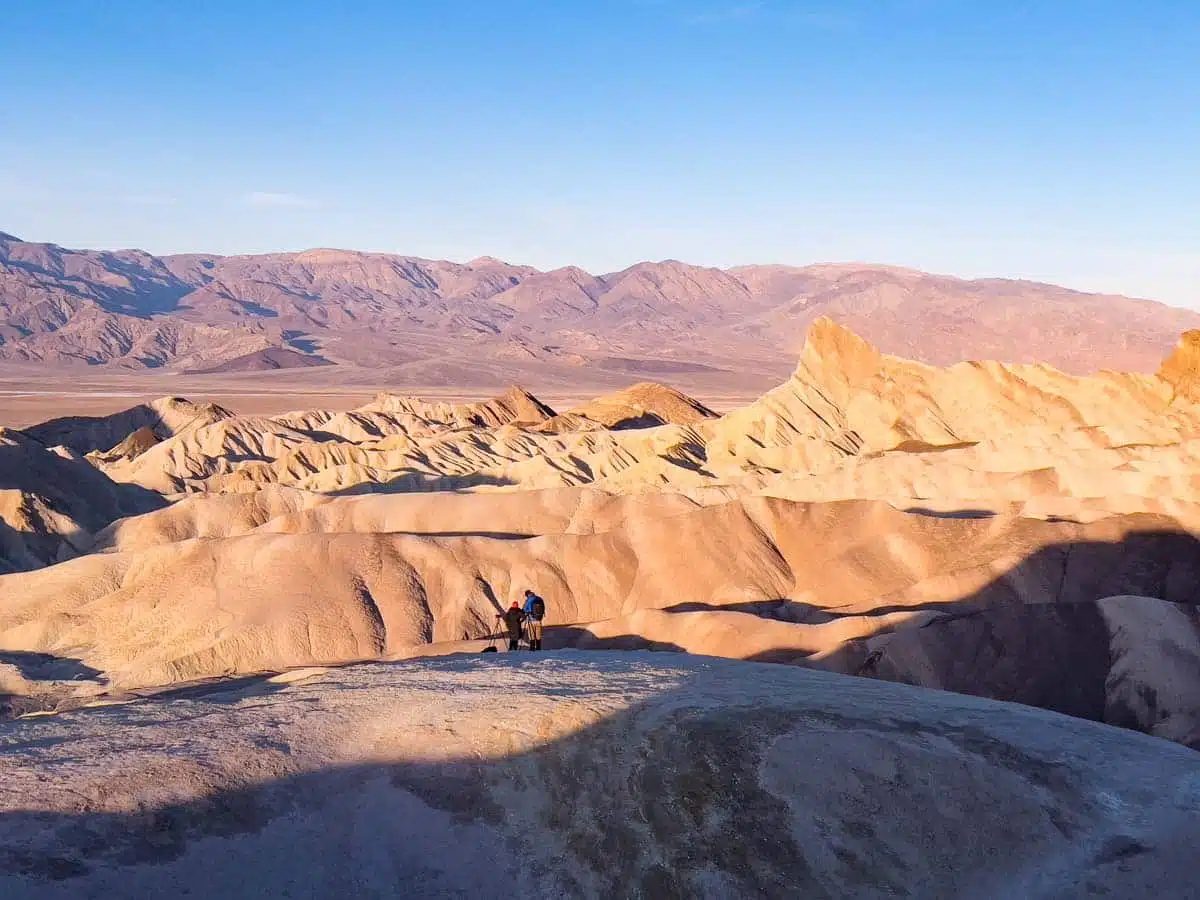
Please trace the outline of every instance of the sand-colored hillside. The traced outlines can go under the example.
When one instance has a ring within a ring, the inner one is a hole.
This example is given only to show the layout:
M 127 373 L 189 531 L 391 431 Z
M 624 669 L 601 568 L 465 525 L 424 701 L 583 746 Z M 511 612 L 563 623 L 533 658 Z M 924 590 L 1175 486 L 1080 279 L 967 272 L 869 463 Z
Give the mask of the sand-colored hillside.
M 549 645 L 599 646 L 624 635 L 627 646 L 657 645 L 694 652 L 815 665 L 855 674 L 880 656 L 873 638 L 972 616 L 1006 616 L 1018 609 L 1055 607 L 1066 628 L 1057 639 L 1042 629 L 1045 618 L 1007 639 L 1000 654 L 1023 671 L 1016 687 L 998 671 L 975 665 L 967 679 L 957 672 L 954 652 L 926 663 L 865 672 L 1008 699 L 1027 699 L 1041 691 L 1040 705 L 1154 730 L 1164 710 L 1129 712 L 1104 698 L 1116 632 L 1069 628 L 1095 599 L 1129 592 L 1187 605 L 1200 578 L 1200 545 L 1173 520 L 1142 516 L 1112 517 L 1086 525 L 1013 518 L 951 518 L 903 512 L 876 501 L 807 505 L 759 497 L 688 510 L 663 504 L 577 496 L 571 509 L 563 492 L 550 492 L 539 509 L 508 503 L 506 526 L 543 535 L 523 538 L 520 530 L 447 533 L 430 503 L 395 509 L 398 520 L 380 524 L 370 504 L 340 521 L 327 518 L 342 503 L 369 504 L 382 498 L 358 498 L 280 514 L 260 528 L 235 537 L 164 542 L 162 530 L 151 531 L 142 548 L 99 554 L 0 580 L 0 651 L 30 651 L 77 659 L 119 687 L 139 687 L 193 678 L 397 655 L 428 644 L 482 638 L 493 631 L 493 617 L 527 586 L 551 599 L 548 625 L 565 627 Z M 1200 741 L 1194 690 L 1186 689 L 1172 725 L 1186 742 Z M 1076 705 L 1060 680 L 1099 677 L 1099 704 Z M 1136 633 L 1121 638 L 1137 653 L 1158 637 Z M 1073 653 L 1094 663 L 1065 673 L 1057 665 Z M 1195 638 L 1180 651 L 1200 666 Z M 1068 650 L 1042 655 L 1057 640 Z
M 240 492 L 277 484 L 321 493 L 398 492 L 457 489 L 539 489 L 588 485 L 615 491 L 673 490 L 688 492 L 716 485 L 804 499 L 880 498 L 893 502 L 970 502 L 972 508 L 1025 512 L 1069 515 L 1076 499 L 1083 515 L 1111 495 L 1115 511 L 1159 511 L 1182 515 L 1197 496 L 1194 438 L 1200 435 L 1200 406 L 1187 398 L 1187 361 L 1198 338 L 1188 335 L 1157 377 L 1108 373 L 1086 378 L 1065 375 L 1047 367 L 971 363 L 942 370 L 888 357 L 826 320 L 811 330 L 800 366 L 789 381 L 754 403 L 717 418 L 694 400 L 656 386 L 642 385 L 560 415 L 518 389 L 487 403 L 453 406 L 387 395 L 351 413 L 311 412 L 269 417 L 233 417 L 186 430 L 137 455 L 117 454 L 95 461 L 111 478 L 167 494 L 186 492 Z
M 714 425 L 708 446 L 710 466 L 718 470 L 755 468 L 794 472 L 834 464 L 844 457 L 891 451 L 924 451 L 984 441 L 1006 442 L 1014 453 L 1041 450 L 1052 463 L 1057 453 L 1078 448 L 1174 444 L 1200 433 L 1200 408 L 1176 389 L 1176 362 L 1193 354 L 1200 335 L 1187 334 L 1157 377 L 1107 372 L 1088 377 L 1068 376 L 1045 365 L 1007 366 L 996 363 L 963 363 L 943 370 L 883 355 L 857 336 L 823 319 L 811 329 L 799 367 L 790 380 L 755 403 L 729 414 Z
M 340 498 L 271 485 L 248 493 L 190 496 L 154 513 L 119 520 L 95 535 L 90 550 L 136 550 L 192 538 L 231 537 L 256 531 L 287 534 L 326 533 L 407 533 L 446 537 L 475 535 L 502 538 L 526 538 L 552 534 L 587 534 L 609 531 L 635 516 L 653 520 L 693 511 L 701 504 L 677 492 L 613 494 L 590 488 L 568 488 L 488 494 L 486 502 L 470 492 L 415 492 L 400 494 L 371 494 Z

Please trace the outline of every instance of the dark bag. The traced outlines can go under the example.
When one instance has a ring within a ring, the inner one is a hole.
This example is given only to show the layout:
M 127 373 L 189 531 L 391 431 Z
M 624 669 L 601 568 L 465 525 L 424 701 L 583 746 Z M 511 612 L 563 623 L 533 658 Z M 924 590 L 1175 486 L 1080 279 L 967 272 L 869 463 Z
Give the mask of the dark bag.
M 532 601 L 531 608 L 531 614 L 534 619 L 539 621 L 543 619 L 545 614 L 545 603 L 543 599 L 537 596 L 535 596 Z
M 488 636 L 489 645 L 487 647 L 483 648 L 481 652 L 486 653 L 490 652 L 494 653 L 499 652 L 496 643 L 498 638 L 497 634 L 493 633 Z

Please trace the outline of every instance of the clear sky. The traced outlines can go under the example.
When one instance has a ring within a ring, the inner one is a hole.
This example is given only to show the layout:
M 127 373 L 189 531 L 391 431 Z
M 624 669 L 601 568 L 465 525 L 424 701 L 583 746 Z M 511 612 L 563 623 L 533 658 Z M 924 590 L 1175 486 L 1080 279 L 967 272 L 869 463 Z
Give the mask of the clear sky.
M 574 263 L 601 273 L 644 259 L 676 258 L 702 264 L 852 260 L 893 263 L 955 274 L 1029 277 L 1200 307 L 1200 3 L 1195 0 L 579 0 L 256 2 L 252 0 L 7 0 L 0 11 L 0 231 L 71 246 L 249 252 L 333 246 L 465 260 L 483 254 L 545 267 Z

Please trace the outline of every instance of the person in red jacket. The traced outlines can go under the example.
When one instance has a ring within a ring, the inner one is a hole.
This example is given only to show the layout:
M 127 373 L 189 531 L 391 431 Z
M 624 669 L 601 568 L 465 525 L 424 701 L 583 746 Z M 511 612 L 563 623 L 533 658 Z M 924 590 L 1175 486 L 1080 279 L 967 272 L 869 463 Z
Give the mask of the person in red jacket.
M 508 650 L 513 651 L 519 649 L 522 626 L 525 616 L 517 601 L 513 601 L 512 606 L 504 613 L 496 617 L 503 620 L 508 634 L 509 642 Z

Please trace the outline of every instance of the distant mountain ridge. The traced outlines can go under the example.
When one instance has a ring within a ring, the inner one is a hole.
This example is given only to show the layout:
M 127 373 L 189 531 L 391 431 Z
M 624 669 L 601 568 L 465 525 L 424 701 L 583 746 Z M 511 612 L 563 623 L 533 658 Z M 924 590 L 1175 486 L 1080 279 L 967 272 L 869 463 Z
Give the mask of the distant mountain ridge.
M 1200 327 L 1200 313 L 1127 297 L 1082 293 L 1051 285 L 996 279 L 970 281 L 887 266 L 848 264 L 746 266 L 725 270 L 668 261 L 638 263 L 620 272 L 595 276 L 575 266 L 546 271 L 484 257 L 465 263 L 331 249 L 249 256 L 179 255 L 157 257 L 139 250 L 107 251 L 74 250 L 0 234 L 0 361 L 209 372 L 336 365 L 355 367 L 419 366 L 449 381 L 469 377 L 472 366 L 590 366 L 634 373 L 673 370 L 785 373 L 791 370 L 809 323 L 823 315 L 845 324 L 884 350 L 937 365 L 978 357 L 1013 362 L 1043 361 L 1074 373 L 1110 368 L 1152 372 L 1183 330 Z

